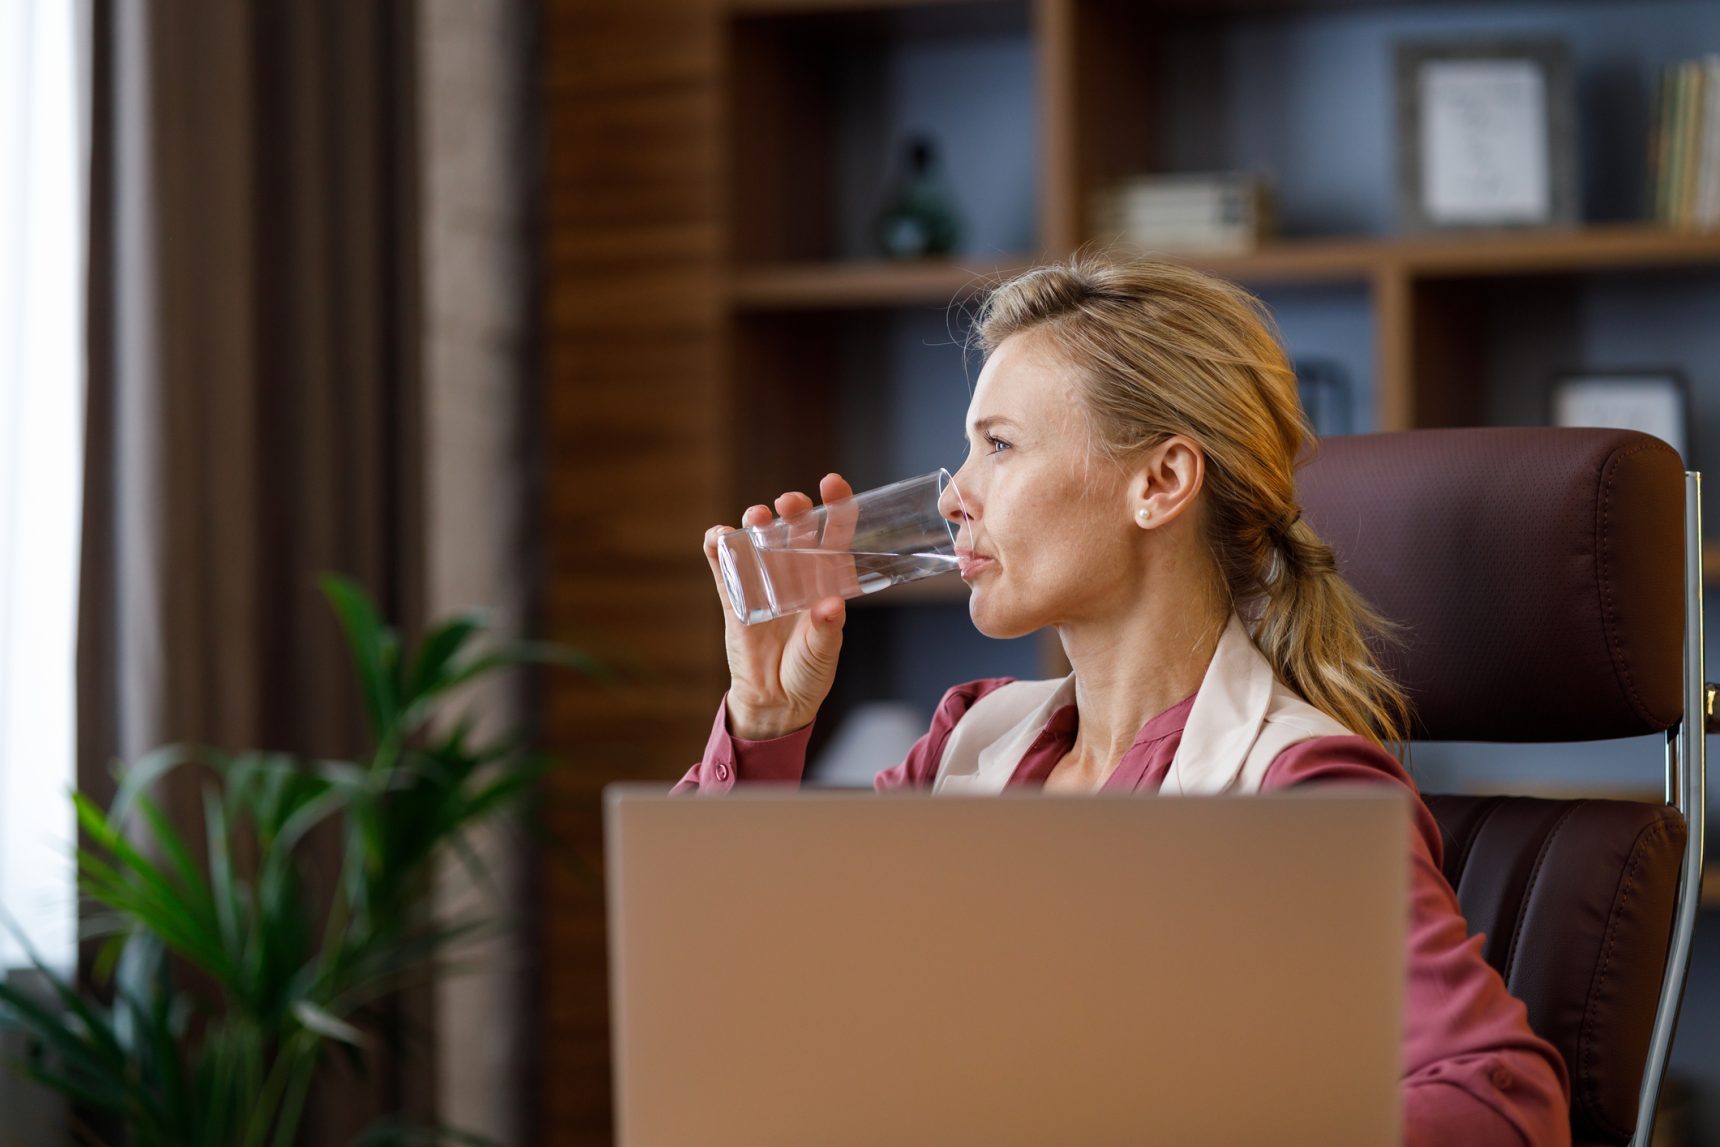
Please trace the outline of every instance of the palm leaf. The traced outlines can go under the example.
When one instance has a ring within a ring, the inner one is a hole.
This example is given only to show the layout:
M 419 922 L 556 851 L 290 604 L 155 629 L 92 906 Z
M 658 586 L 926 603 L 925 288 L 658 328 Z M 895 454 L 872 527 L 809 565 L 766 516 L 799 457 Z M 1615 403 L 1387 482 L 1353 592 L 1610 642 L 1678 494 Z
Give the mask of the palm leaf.
M 356 1046 L 362 1046 L 364 1041 L 362 1033 L 351 1024 L 335 1015 L 322 1006 L 304 998 L 292 1004 L 292 1013 L 302 1026 L 318 1035 Z
M 409 706 L 440 686 L 447 675 L 448 667 L 464 646 L 485 627 L 482 618 L 475 614 L 452 618 L 432 628 L 423 638 L 407 678 L 403 702 Z
M 125 819 L 140 796 L 152 790 L 159 781 L 174 769 L 202 758 L 204 751 L 196 747 L 182 744 L 171 744 L 152 751 L 131 766 L 115 770 L 119 783 L 108 814 L 110 819 L 117 822 Z
M 212 787 L 206 787 L 204 793 L 205 826 L 210 873 L 208 893 L 216 919 L 222 944 L 236 965 L 242 959 L 243 945 L 240 933 L 241 899 L 236 888 L 229 849 L 230 841 L 225 807 L 218 792 Z
M 531 642 L 512 642 L 491 653 L 475 658 L 448 676 L 441 693 L 501 669 L 537 665 L 572 669 L 602 684 L 611 685 L 620 683 L 617 675 L 603 663 L 580 651 L 549 643 Z
M 398 690 L 394 678 L 399 639 L 383 623 L 370 599 L 355 581 L 329 574 L 320 580 L 322 591 L 333 606 L 344 631 L 359 675 L 359 681 L 372 731 L 379 736 L 383 729 L 393 724 L 398 710 Z
M 218 977 L 228 972 L 228 962 L 212 932 L 153 864 L 143 857 L 122 838 L 114 836 L 102 842 L 117 863 L 112 863 L 88 849 L 77 850 L 79 887 L 106 906 L 128 918 L 134 926 L 140 926 L 161 936 L 179 953 Z

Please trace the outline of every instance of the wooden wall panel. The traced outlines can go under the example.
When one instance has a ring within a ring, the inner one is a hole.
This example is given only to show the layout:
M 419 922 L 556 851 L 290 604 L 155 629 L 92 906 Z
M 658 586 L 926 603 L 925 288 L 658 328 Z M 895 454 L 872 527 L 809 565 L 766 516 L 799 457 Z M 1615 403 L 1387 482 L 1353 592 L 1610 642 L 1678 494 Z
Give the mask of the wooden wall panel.
M 832 258 L 835 253 L 834 219 L 829 210 L 834 190 L 832 181 L 834 140 L 830 136 L 835 113 L 831 92 L 831 44 L 796 32 L 793 22 L 736 20 L 729 44 L 733 90 L 727 95 L 726 114 L 731 125 L 734 156 L 727 193 L 733 228 L 732 252 L 737 262 Z
M 724 342 L 719 292 L 720 28 L 715 5 L 694 0 L 545 0 L 542 20 L 544 121 L 543 272 L 544 630 L 618 666 L 625 679 L 610 688 L 563 676 L 545 683 L 544 738 L 563 763 L 545 789 L 546 842 L 538 880 L 538 1144 L 607 1144 L 612 1133 L 600 808 L 601 787 L 616 780 L 665 780 L 685 769 L 702 744 L 725 679 L 719 615 L 699 541 L 705 528 L 724 517 L 727 416 L 721 374 Z

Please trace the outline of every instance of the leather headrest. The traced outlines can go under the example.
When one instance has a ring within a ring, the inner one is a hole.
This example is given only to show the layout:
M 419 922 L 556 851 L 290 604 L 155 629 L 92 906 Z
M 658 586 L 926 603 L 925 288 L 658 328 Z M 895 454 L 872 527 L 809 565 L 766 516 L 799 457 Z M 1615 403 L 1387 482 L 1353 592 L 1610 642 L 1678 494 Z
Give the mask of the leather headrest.
M 1566 428 L 1475 428 L 1325 438 L 1298 474 L 1303 516 L 1335 550 L 1340 571 L 1378 611 L 1403 627 L 1404 648 L 1380 647 L 1382 661 L 1411 696 L 1415 739 L 1554 742 L 1622 737 L 1666 730 L 1681 717 L 1685 466 L 1675 451 L 1659 439 L 1634 431 Z

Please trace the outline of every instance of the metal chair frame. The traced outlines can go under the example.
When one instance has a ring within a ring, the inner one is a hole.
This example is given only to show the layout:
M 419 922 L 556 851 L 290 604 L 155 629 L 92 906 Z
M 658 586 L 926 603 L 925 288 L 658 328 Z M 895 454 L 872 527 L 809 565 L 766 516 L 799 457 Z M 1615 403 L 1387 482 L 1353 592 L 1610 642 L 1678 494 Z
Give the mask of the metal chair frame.
M 1704 659 L 1703 580 L 1700 472 L 1685 471 L 1684 715 L 1667 733 L 1665 760 L 1665 801 L 1679 810 L 1687 824 L 1687 840 L 1680 877 L 1670 947 L 1643 1075 L 1633 1147 L 1647 1147 L 1651 1142 L 1657 1101 L 1663 1083 L 1689 967 L 1693 932 L 1701 897 L 1705 833 L 1706 733 L 1720 731 L 1719 687 L 1706 681 Z

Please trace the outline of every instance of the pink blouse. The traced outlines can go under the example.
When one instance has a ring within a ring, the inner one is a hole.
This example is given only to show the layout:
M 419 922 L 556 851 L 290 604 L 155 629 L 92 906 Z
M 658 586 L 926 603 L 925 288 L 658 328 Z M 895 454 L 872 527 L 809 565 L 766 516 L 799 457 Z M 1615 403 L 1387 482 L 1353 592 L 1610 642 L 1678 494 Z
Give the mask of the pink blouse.
M 1402 1060 L 1405 1142 L 1416 1147 L 1569 1144 L 1569 1077 L 1557 1049 L 1531 1032 L 1523 1003 L 1508 994 L 1502 979 L 1481 955 L 1482 939 L 1469 936 L 1454 893 L 1442 872 L 1442 838 L 1431 812 L 1417 799 L 1412 844 L 1411 922 Z M 721 793 L 739 781 L 799 783 L 811 726 L 773 740 L 745 742 L 728 734 L 726 699 L 717 714 L 702 760 L 676 785 L 675 792 Z M 1396 758 L 1359 736 L 1328 736 L 1298 743 L 1280 754 L 1265 773 L 1264 790 L 1318 782 L 1391 782 L 1417 789 Z M 1103 787 L 1115 791 L 1156 792 L 1167 775 L 1196 696 L 1192 695 L 1147 722 Z M 876 775 L 876 790 L 931 786 L 950 731 L 974 702 L 1010 679 L 982 679 L 947 691 L 927 731 L 899 764 Z M 1009 786 L 1039 786 L 1074 743 L 1078 712 L 1072 703 L 1054 713 L 1008 780 Z

